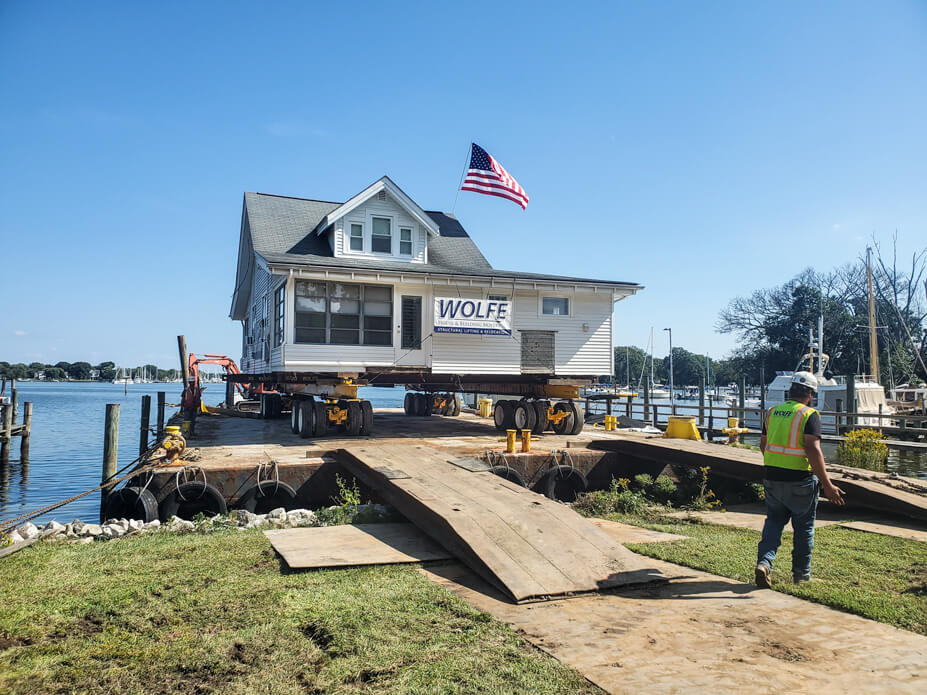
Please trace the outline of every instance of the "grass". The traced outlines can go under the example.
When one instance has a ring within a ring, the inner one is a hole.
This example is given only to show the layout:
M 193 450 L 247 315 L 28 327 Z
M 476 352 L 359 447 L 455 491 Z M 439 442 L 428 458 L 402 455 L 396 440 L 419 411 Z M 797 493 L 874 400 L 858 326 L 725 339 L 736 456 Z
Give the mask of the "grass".
M 408 566 L 305 572 L 286 572 L 259 531 L 219 531 L 208 535 L 160 533 L 89 545 L 36 544 L 0 562 L 0 693 L 37 693 L 204 694 L 211 693 L 598 693 L 582 676 L 532 647 L 507 627 L 455 597 Z
M 818 581 L 796 585 L 791 582 L 791 533 L 785 533 L 773 570 L 772 581 L 775 590 L 919 633 L 927 635 L 927 544 L 916 541 L 832 526 L 816 529 L 811 573 Z M 759 532 L 705 523 L 695 519 L 679 519 L 662 516 L 657 512 L 650 515 L 608 515 L 609 519 L 661 531 L 688 536 L 688 540 L 628 545 L 634 552 L 752 584 Z

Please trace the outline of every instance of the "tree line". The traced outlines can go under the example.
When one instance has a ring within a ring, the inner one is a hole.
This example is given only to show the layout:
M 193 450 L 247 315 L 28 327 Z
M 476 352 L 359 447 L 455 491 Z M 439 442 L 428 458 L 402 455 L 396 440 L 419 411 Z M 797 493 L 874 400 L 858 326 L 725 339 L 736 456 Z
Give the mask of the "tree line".
M 141 378 L 145 375 L 152 380 L 173 380 L 179 376 L 179 370 L 175 369 L 164 370 L 153 364 L 141 365 L 130 368 L 117 368 L 114 362 L 108 361 L 96 365 L 83 361 L 71 363 L 63 361 L 52 364 L 36 362 L 28 364 L 0 361 L 0 378 L 21 380 L 28 379 L 37 379 L 49 381 L 111 381 L 118 376 L 127 376 L 131 378 Z

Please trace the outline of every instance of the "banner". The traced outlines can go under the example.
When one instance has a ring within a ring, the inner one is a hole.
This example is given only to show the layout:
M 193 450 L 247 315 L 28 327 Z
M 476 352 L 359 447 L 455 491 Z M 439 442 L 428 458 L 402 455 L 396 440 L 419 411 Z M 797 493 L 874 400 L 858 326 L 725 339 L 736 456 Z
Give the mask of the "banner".
M 463 333 L 485 335 L 511 336 L 511 301 L 504 301 L 434 297 L 434 333 Z

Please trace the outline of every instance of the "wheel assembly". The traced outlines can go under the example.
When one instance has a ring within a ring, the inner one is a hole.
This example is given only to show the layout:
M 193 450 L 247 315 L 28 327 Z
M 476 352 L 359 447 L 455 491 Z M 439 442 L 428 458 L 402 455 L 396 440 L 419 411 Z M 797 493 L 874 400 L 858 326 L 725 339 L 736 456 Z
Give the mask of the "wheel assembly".
M 536 415 L 536 423 L 531 433 L 540 435 L 547 430 L 549 425 L 548 416 L 549 401 L 534 401 L 533 404 Z
M 553 417 L 551 419 L 551 425 L 554 432 L 559 435 L 565 435 L 572 434 L 573 424 L 573 411 L 569 402 L 557 402 L 554 407 Z
M 319 437 L 325 436 L 329 432 L 328 411 L 327 404 L 323 401 L 316 401 L 314 404 L 315 415 L 314 420 L 315 429 L 314 436 Z
M 537 415 L 533 403 L 526 401 L 519 401 L 514 403 L 512 415 L 512 419 L 515 429 L 524 430 L 533 430 L 537 421 Z
M 407 392 L 404 399 L 403 406 L 404 411 L 406 416 L 410 416 L 415 414 L 414 402 L 416 394 L 411 392 Z
M 298 431 L 301 438 L 311 438 L 316 430 L 315 421 L 316 414 L 314 398 L 302 399 L 295 408 L 298 413 Z
M 572 427 L 569 434 L 573 435 L 577 435 L 582 432 L 585 422 L 585 415 L 583 407 L 577 402 L 573 401 L 569 401 L 568 403 L 572 411 Z
M 362 424 L 359 434 L 362 436 L 367 436 L 372 433 L 373 423 L 373 409 L 370 401 L 364 400 L 360 402 L 362 414 Z
M 300 406 L 302 401 L 294 397 L 291 404 L 291 420 L 290 425 L 292 434 L 300 434 L 300 427 L 299 423 L 300 419 Z
M 501 400 L 496 402 L 493 413 L 494 422 L 496 429 L 502 431 L 514 428 L 514 418 L 513 413 L 514 409 L 512 401 L 505 400 Z
M 347 411 L 347 418 L 344 424 L 345 432 L 350 436 L 356 436 L 360 434 L 363 424 L 363 413 L 361 405 L 359 401 L 348 401 L 342 405 Z

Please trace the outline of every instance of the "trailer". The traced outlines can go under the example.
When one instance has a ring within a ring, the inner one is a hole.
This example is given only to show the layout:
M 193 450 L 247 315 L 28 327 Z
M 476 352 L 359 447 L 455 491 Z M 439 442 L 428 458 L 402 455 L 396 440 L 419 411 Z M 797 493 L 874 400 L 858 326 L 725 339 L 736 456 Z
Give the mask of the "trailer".
M 497 395 L 493 416 L 497 429 L 553 430 L 559 434 L 579 433 L 585 421 L 578 390 L 613 372 L 613 304 L 644 289 L 639 284 L 493 269 L 458 219 L 449 213 L 425 211 L 386 175 L 343 203 L 248 192 L 244 194 L 237 269 L 230 316 L 242 324 L 241 373 L 228 376 L 259 394 L 262 417 L 278 417 L 289 411 L 293 431 L 310 438 L 333 431 L 362 436 L 372 428 L 373 412 L 370 402 L 358 398 L 358 386 L 406 386 L 405 412 L 411 416 L 459 414 L 461 393 Z

